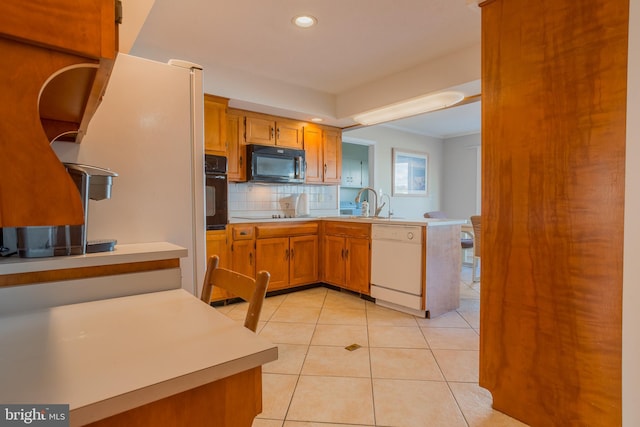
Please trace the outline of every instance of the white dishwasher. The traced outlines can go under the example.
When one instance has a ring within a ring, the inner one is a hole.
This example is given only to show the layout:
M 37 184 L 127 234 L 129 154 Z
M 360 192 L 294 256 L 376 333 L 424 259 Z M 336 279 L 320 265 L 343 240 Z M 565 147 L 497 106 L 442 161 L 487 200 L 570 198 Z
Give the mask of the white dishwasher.
M 426 312 L 423 308 L 423 287 L 422 272 L 423 268 L 422 233 L 422 226 L 378 224 L 372 224 L 371 279 L 371 296 L 376 299 L 377 304 L 419 316 L 425 317 Z

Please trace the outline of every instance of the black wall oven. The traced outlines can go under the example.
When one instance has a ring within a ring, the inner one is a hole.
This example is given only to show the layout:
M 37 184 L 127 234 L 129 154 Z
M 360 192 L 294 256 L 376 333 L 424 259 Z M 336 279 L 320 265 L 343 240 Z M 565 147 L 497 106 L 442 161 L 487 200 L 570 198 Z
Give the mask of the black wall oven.
M 227 161 L 226 157 L 205 154 L 205 159 L 204 163 L 205 171 L 205 194 L 206 230 L 221 230 L 225 229 L 228 219 L 227 194 L 228 190 L 227 183 Z

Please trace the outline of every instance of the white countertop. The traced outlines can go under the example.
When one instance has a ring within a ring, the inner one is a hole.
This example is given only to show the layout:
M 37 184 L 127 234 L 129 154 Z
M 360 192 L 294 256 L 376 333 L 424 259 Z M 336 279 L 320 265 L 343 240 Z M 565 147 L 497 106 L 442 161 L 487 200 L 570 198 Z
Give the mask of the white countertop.
M 29 313 L 0 317 L 0 403 L 64 403 L 70 405 L 71 425 L 84 424 L 252 368 L 277 359 L 277 346 L 260 337 L 183 290 L 172 290 L 56 307 Z
M 180 246 L 165 242 L 153 242 L 151 243 L 129 244 L 116 244 L 114 251 L 94 253 L 82 255 L 62 256 L 35 258 L 21 258 L 16 256 L 0 258 L 0 275 L 40 271 L 44 271 L 95 266 L 148 261 L 187 257 L 187 250 Z
M 392 217 L 391 219 L 384 217 L 378 217 L 346 216 L 341 216 L 300 217 L 294 218 L 286 218 L 252 217 L 230 217 L 229 224 L 244 223 L 275 223 L 279 222 L 284 223 L 291 221 L 295 222 L 300 221 L 323 220 L 381 224 L 412 225 L 428 226 L 429 227 L 439 226 L 460 225 L 469 223 L 465 220 L 453 219 L 413 218 Z

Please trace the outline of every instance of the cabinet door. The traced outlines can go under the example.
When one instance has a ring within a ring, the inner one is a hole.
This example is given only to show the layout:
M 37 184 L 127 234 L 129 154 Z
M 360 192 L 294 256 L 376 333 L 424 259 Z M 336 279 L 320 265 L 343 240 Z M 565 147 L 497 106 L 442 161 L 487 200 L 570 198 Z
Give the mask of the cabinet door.
M 304 131 L 304 145 L 306 165 L 306 183 L 321 183 L 323 178 L 322 132 L 320 128 L 312 126 L 305 126 Z
M 226 141 L 227 137 L 226 126 L 226 119 L 227 99 L 205 94 L 204 99 L 204 118 L 205 140 L 205 152 L 212 154 L 222 155 L 226 155 Z
M 220 259 L 219 266 L 222 267 L 229 267 L 230 261 L 228 254 L 227 238 L 227 234 L 226 230 L 215 230 L 206 232 L 206 251 L 207 259 L 213 255 L 218 255 Z M 229 293 L 223 289 L 214 287 L 211 296 L 211 301 L 223 300 L 230 297 Z
M 369 239 L 361 238 L 346 238 L 346 269 L 345 288 L 368 295 L 370 292 L 370 243 Z
M 290 286 L 305 284 L 314 283 L 318 280 L 318 237 L 315 235 L 297 236 L 290 238 L 290 261 L 289 268 Z
M 341 179 L 341 150 L 342 143 L 341 136 L 341 131 L 338 129 L 325 129 L 323 133 L 323 151 L 324 173 L 323 182 L 328 183 L 340 183 Z
M 230 261 L 228 253 L 227 234 L 226 230 L 213 230 L 206 232 L 206 249 L 207 259 L 213 255 L 218 255 L 220 259 L 219 266 L 227 268 L 230 266 Z
M 232 270 L 255 278 L 255 240 L 236 240 L 232 242 L 231 249 L 231 266 Z
M 246 145 L 243 143 L 242 132 L 243 121 L 241 116 L 234 114 L 227 114 L 227 136 L 228 180 L 235 182 L 241 182 L 246 181 L 246 157 L 245 149 Z
M 276 237 L 278 238 L 256 239 L 256 271 L 267 270 L 270 274 L 270 278 L 268 290 L 273 290 L 287 287 L 289 283 L 289 262 L 290 254 L 288 237 Z
M 276 124 L 276 136 L 275 134 L 276 145 L 298 149 L 303 149 L 303 132 L 304 126 L 301 122 L 286 120 L 278 120 Z
M 264 118 L 247 116 L 245 119 L 245 137 L 247 143 L 251 143 L 267 145 L 275 145 L 275 122 L 272 120 Z
M 343 237 L 331 235 L 325 235 L 324 240 L 324 255 L 323 260 L 324 280 L 328 283 L 340 286 L 344 286 L 345 282 L 345 238 Z

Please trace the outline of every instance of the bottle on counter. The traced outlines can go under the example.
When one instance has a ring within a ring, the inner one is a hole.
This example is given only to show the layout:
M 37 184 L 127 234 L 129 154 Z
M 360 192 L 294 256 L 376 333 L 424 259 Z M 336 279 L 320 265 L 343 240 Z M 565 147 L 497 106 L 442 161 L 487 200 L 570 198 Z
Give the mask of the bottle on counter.
M 369 205 L 367 201 L 363 201 L 362 204 L 362 216 L 365 217 L 369 217 Z

